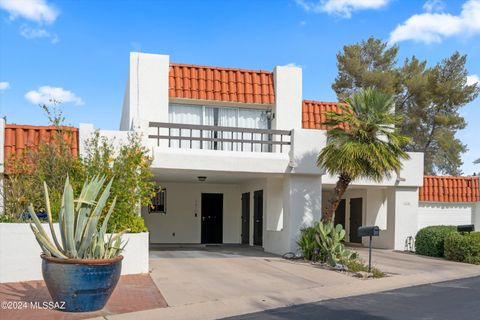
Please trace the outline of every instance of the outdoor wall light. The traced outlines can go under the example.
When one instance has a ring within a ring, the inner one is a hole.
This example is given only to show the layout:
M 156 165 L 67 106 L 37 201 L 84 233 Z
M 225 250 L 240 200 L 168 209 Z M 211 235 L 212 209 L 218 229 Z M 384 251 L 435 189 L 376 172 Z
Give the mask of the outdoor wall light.
M 203 182 L 206 181 L 207 177 L 205 176 L 199 176 L 197 177 L 199 182 Z

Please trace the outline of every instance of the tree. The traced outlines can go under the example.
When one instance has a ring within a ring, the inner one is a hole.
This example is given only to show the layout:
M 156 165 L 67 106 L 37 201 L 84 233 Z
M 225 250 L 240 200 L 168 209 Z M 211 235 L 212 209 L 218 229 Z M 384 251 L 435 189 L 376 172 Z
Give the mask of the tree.
M 332 128 L 327 132 L 328 142 L 326 146 L 320 153 L 317 160 L 317 165 L 326 169 L 328 173 L 339 177 L 335 187 L 330 195 L 327 206 L 322 216 L 323 221 L 330 221 L 341 199 L 352 180 L 363 178 L 371 179 L 377 182 L 390 177 L 392 173 L 399 171 L 402 166 L 402 160 L 409 159 L 409 155 L 402 149 L 404 145 L 409 142 L 409 138 L 399 133 L 395 126 L 402 118 L 394 113 L 394 100 L 392 96 L 383 93 L 375 89 L 370 88 L 353 94 L 351 98 L 347 98 L 341 106 L 341 112 L 327 112 L 327 120 L 324 124 Z
M 468 73 L 465 67 L 467 57 L 457 52 L 431 67 L 427 67 L 427 61 L 418 59 L 414 56 L 407 58 L 401 66 L 397 66 L 398 46 L 388 47 L 387 43 L 375 38 L 370 38 L 357 44 L 344 46 L 343 51 L 337 54 L 337 64 L 339 72 L 332 87 L 336 91 L 338 98 L 342 100 L 363 88 L 374 87 L 383 92 L 394 96 L 396 114 L 403 116 L 403 121 L 398 125 L 402 134 L 411 136 L 411 141 L 405 147 L 406 151 L 425 152 L 425 174 L 440 174 L 457 175 L 461 174 L 460 167 L 462 163 L 460 155 L 468 149 L 461 141 L 455 137 L 457 131 L 466 127 L 465 119 L 459 114 L 459 109 L 476 98 L 480 90 L 480 85 L 467 85 L 467 77 Z

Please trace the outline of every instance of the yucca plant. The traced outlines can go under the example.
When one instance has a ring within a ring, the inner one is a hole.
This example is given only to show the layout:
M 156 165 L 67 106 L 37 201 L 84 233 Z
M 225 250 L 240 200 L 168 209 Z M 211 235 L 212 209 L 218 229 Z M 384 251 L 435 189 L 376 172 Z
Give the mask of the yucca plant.
M 113 179 L 106 186 L 98 199 L 97 197 L 105 183 L 105 177 L 97 176 L 85 182 L 78 199 L 74 200 L 73 189 L 68 177 L 65 183 L 61 206 L 58 216 L 59 218 L 60 240 L 56 235 L 53 225 L 49 194 L 47 185 L 44 181 L 45 206 L 53 242 L 43 228 L 40 221 L 36 215 L 32 205 L 29 206 L 29 212 L 33 221 L 30 225 L 36 239 L 45 255 L 65 259 L 108 259 L 120 255 L 127 243 L 122 243 L 121 237 L 127 230 L 114 234 L 110 234 L 106 242 L 106 233 L 108 221 L 114 209 L 116 200 L 114 199 L 100 228 L 98 228 L 99 219 L 109 197 Z

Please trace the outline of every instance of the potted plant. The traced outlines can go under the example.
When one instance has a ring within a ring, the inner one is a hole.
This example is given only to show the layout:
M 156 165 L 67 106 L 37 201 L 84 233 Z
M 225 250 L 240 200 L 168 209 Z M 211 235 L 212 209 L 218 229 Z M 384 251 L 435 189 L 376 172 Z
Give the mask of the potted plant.
M 40 221 L 34 213 L 32 204 L 28 208 L 33 221 L 30 226 L 42 250 L 42 274 L 51 296 L 56 306 L 63 306 L 62 311 L 73 311 L 80 312 L 97 310 L 103 308 L 113 291 L 120 277 L 123 256 L 120 255 L 126 244 L 122 243 L 121 236 L 125 231 L 115 234 L 106 235 L 108 221 L 114 209 L 116 199 L 114 199 L 100 227 L 98 226 L 101 215 L 109 197 L 112 180 L 102 189 L 105 183 L 105 177 L 97 177 L 85 182 L 78 199 L 74 200 L 73 190 L 68 177 L 66 179 L 58 221 L 60 232 L 60 238 L 55 234 L 47 185 L 44 183 L 45 200 L 47 217 L 53 242 L 44 230 Z

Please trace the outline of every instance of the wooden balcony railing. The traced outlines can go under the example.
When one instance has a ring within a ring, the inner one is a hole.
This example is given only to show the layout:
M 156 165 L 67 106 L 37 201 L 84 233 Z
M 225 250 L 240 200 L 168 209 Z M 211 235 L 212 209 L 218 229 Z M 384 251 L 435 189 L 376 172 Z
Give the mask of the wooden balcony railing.
M 155 122 L 149 122 L 149 128 L 156 128 L 156 134 L 150 134 L 147 138 L 156 140 L 157 146 L 160 146 L 160 140 L 168 140 L 168 147 L 194 149 L 222 150 L 231 151 L 258 152 L 282 152 L 286 149 L 283 147 L 291 144 L 291 131 L 285 130 L 258 129 L 216 126 Z

